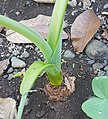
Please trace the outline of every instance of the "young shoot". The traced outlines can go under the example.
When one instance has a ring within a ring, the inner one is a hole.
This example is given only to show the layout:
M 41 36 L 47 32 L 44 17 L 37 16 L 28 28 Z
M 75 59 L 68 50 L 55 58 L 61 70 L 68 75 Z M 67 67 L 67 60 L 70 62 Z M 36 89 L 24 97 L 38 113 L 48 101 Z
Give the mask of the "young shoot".
M 63 80 L 63 76 L 61 70 L 61 58 L 62 40 L 62 36 L 61 36 L 63 29 L 63 23 L 68 0 L 56 0 L 56 1 L 52 15 L 51 21 L 49 29 L 48 37 L 47 41 L 39 34 L 36 32 L 35 32 L 30 28 L 18 22 L 4 16 L 0 15 L 0 25 L 7 28 L 14 30 L 14 31 L 19 33 L 24 36 L 30 40 L 40 49 L 44 56 L 46 60 L 44 62 L 40 61 L 34 61 L 34 62 L 27 70 L 23 78 L 22 82 L 20 86 L 20 92 L 22 96 L 18 110 L 18 114 L 17 119 L 21 119 L 24 106 L 28 93 L 32 87 L 38 77 L 43 71 L 46 72 L 46 73 L 51 84 L 55 86 L 61 85 L 61 84 Z

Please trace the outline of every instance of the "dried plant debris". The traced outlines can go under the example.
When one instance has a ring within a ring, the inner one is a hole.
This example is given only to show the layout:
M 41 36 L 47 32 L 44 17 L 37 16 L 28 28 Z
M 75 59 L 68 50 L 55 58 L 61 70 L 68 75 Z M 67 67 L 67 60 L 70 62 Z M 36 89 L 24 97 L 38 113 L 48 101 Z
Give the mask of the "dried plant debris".
M 83 51 L 85 47 L 92 38 L 93 36 L 97 31 L 100 25 L 100 21 L 99 19 L 95 14 L 93 10 L 87 10 L 81 14 L 77 17 L 72 25 L 71 30 L 71 34 L 72 42 L 74 49 L 78 52 L 83 52 Z
M 16 101 L 14 99 L 10 98 L 0 98 L 0 119 L 16 119 L 17 112 L 16 107 Z
M 35 31 L 39 33 L 41 35 L 46 39 L 47 39 L 49 27 L 50 22 L 51 18 L 50 16 L 40 15 L 39 15 L 35 18 L 34 18 L 27 20 L 23 20 L 19 22 L 22 23 L 30 27 Z M 26 38 L 18 33 L 15 32 L 11 30 L 9 30 L 6 32 L 6 36 L 8 37 L 6 37 L 8 41 L 15 43 L 31 43 L 31 41 Z M 62 36 L 63 39 L 67 39 L 68 37 L 68 36 L 65 31 L 63 31 Z
M 48 95 L 50 100 L 57 101 L 62 100 L 62 98 L 67 96 L 71 94 L 75 91 L 75 79 L 77 79 L 73 76 L 74 77 L 68 77 L 70 78 L 64 77 L 64 81 L 62 85 L 58 86 L 54 86 L 48 83 L 45 87 L 44 90 L 47 95 Z

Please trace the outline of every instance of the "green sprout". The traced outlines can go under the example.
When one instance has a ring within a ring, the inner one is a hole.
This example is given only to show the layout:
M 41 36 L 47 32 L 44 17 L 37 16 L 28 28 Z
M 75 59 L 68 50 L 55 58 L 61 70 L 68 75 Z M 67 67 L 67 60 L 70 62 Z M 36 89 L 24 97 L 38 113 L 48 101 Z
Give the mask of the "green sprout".
M 17 119 L 21 119 L 23 111 L 24 105 L 25 104 L 28 93 L 32 87 L 35 82 L 37 78 L 42 72 L 46 72 L 46 73 L 51 84 L 55 86 L 61 85 L 62 81 L 63 81 L 63 77 L 61 69 L 61 55 L 62 43 L 62 39 L 63 23 L 68 0 L 56 0 L 56 1 L 52 15 L 47 41 L 39 34 L 36 32 L 35 32 L 30 28 L 18 22 L 4 16 L 0 15 L 0 25 L 4 27 L 6 27 L 15 31 L 16 32 L 17 32 L 24 36 L 30 40 L 40 49 L 44 56 L 46 60 L 44 62 L 40 61 L 35 61 L 27 70 L 20 86 L 20 92 L 22 96 L 18 110 L 18 112 Z
M 93 91 L 96 96 L 89 99 L 82 104 L 82 109 L 87 115 L 93 119 L 108 119 L 108 76 L 100 76 L 102 77 L 97 77 L 93 79 L 92 83 L 92 87 Z

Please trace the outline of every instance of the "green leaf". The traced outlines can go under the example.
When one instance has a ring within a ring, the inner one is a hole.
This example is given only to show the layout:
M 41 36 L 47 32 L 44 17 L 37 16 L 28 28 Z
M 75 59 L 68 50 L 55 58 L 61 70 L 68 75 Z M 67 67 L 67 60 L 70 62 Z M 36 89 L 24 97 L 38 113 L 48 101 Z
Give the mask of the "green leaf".
M 56 65 L 51 64 L 47 64 L 41 61 L 36 61 L 38 62 L 34 62 L 28 69 L 25 74 L 21 84 L 20 91 L 21 94 L 24 95 L 29 92 L 29 91 L 32 87 L 37 78 L 40 74 L 42 71 L 46 71 L 47 75 L 48 73 L 48 77 L 49 79 L 51 84 L 55 85 L 59 85 L 61 84 L 63 79 L 62 74 L 60 71 L 56 66 Z
M 67 5 L 68 1 L 69 0 L 56 0 L 56 1 L 52 15 L 50 26 L 49 30 L 48 39 L 47 39 L 49 44 L 53 51 L 54 52 L 55 51 L 55 47 L 57 46 L 60 36 L 62 29 L 64 18 Z
M 101 77 L 97 77 L 93 79 L 92 84 L 92 88 L 95 95 L 99 97 L 104 99 L 108 99 L 108 76 L 99 76 Z
M 108 119 L 108 99 L 103 99 L 95 97 L 92 98 L 86 101 L 82 104 L 82 109 L 87 115 L 93 119 Z
M 48 43 L 47 43 L 41 35 L 36 32 L 35 32 L 30 28 L 16 21 L 1 15 L 0 16 L 0 25 L 4 27 L 6 27 L 15 31 L 16 32 L 20 33 L 21 34 L 30 40 L 41 50 L 45 57 L 47 61 L 48 63 L 52 55 L 52 50 Z

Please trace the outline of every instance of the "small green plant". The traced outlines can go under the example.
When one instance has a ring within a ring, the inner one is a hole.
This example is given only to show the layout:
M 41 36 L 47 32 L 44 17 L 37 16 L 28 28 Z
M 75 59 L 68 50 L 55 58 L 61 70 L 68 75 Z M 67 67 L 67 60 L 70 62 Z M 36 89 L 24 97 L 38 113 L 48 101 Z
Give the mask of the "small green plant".
M 18 114 L 17 119 L 21 119 L 24 106 L 28 93 L 32 87 L 36 80 L 39 75 L 44 71 L 48 76 L 50 83 L 51 84 L 55 86 L 61 85 L 61 84 L 63 80 L 63 76 L 61 70 L 61 58 L 62 40 L 62 36 L 61 36 L 63 28 L 63 23 L 68 0 L 56 0 L 56 1 L 53 12 L 49 29 L 49 32 L 47 41 L 45 41 L 45 39 L 37 33 L 33 31 L 33 30 L 22 24 L 10 19 L 5 17 L 5 16 L 0 15 L 0 25 L 1 25 L 10 29 L 14 30 L 14 31 L 19 33 L 31 40 L 41 51 L 43 54 L 46 60 L 44 62 L 40 61 L 35 61 L 28 69 L 25 74 L 20 87 L 20 92 L 22 96 L 18 110 Z
M 108 76 L 100 76 L 102 77 L 97 77 L 93 79 L 92 83 L 92 87 L 93 91 L 96 96 L 89 99 L 82 104 L 82 109 L 87 115 L 93 119 L 108 119 Z

